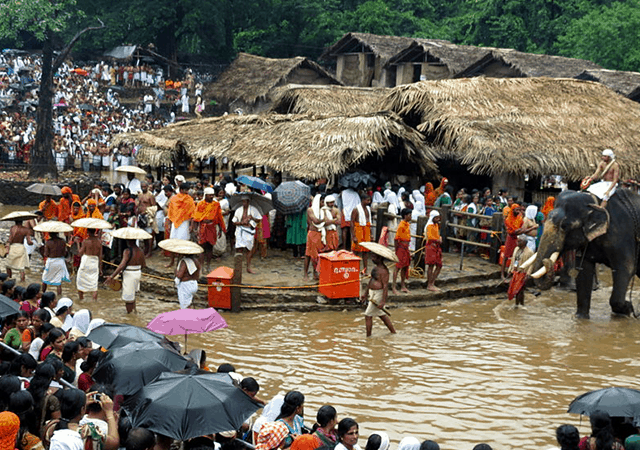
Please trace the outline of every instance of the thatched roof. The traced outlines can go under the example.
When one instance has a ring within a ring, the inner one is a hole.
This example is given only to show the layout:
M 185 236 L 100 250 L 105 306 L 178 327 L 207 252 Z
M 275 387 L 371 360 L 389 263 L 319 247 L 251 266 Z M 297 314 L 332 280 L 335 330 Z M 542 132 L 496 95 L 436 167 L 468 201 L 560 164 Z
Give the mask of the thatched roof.
M 637 137 L 640 126 L 640 109 L 639 105 L 597 83 L 572 79 L 530 78 L 479 78 L 425 81 L 393 88 L 382 107 L 397 112 L 423 132 L 442 157 L 453 158 L 468 166 L 473 173 L 486 174 L 512 173 L 538 175 L 560 174 L 577 181 L 593 172 L 604 148 L 613 148 L 621 165 L 624 177 L 640 178 L 640 142 Z
M 574 78 L 585 80 L 598 82 L 623 95 L 635 101 L 640 101 L 640 73 L 636 72 L 621 71 L 602 69 L 597 70 L 586 70 Z
M 270 111 L 282 114 L 338 114 L 353 115 L 371 113 L 379 111 L 381 102 L 385 95 L 389 92 L 389 88 L 371 88 L 334 86 L 288 85 L 275 90 L 273 95 L 275 99 Z
M 259 100 L 267 98 L 269 91 L 275 87 L 286 84 L 293 71 L 299 68 L 311 69 L 327 80 L 327 84 L 341 85 L 341 83 L 316 63 L 304 57 L 299 57 L 284 59 L 272 59 L 244 53 L 239 53 L 237 57 L 227 70 L 223 72 L 215 83 L 211 85 L 210 89 L 214 97 L 224 102 L 232 102 L 236 100 L 241 100 L 248 104 L 254 104 Z
M 440 41 L 421 39 L 415 39 L 410 46 L 398 53 L 390 59 L 387 65 L 400 64 L 410 62 L 423 62 L 438 63 L 447 67 L 451 77 L 467 68 L 491 52 L 493 48 L 487 48 L 464 45 L 457 45 Z
M 390 36 L 377 35 L 365 33 L 347 33 L 336 43 L 324 51 L 319 59 L 332 59 L 337 57 L 337 55 L 347 53 L 372 53 L 381 59 L 383 66 L 390 59 L 398 53 L 411 45 L 415 39 L 410 37 Z M 437 42 L 444 43 L 449 41 L 435 40 L 431 42 Z
M 455 78 L 465 78 L 483 75 L 486 67 L 496 62 L 504 65 L 516 71 L 520 77 L 541 77 L 564 78 L 572 78 L 586 70 L 595 69 L 600 69 L 602 67 L 590 61 L 564 57 L 529 53 L 525 53 L 510 49 L 493 49 L 492 51 L 466 69 L 456 74 Z
M 114 143 L 126 142 L 143 145 L 136 158 L 143 164 L 158 165 L 162 163 L 172 163 L 170 154 L 183 148 L 193 159 L 227 156 L 231 163 L 251 165 L 263 165 L 275 170 L 286 172 L 296 177 L 313 179 L 336 176 L 357 165 L 392 173 L 437 173 L 434 155 L 419 132 L 408 126 L 395 114 L 388 111 L 358 116 L 268 115 L 233 115 L 189 121 L 144 133 L 133 133 L 118 135 Z

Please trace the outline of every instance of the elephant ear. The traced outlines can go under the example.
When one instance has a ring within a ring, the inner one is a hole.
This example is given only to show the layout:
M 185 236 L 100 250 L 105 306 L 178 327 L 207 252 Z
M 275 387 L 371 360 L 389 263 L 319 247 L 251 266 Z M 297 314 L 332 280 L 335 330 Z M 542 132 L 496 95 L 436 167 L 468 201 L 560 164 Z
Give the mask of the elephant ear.
M 607 232 L 610 220 L 610 215 L 606 209 L 596 204 L 589 204 L 588 206 L 592 209 L 589 213 L 583 228 L 585 235 L 588 241 L 591 241 Z

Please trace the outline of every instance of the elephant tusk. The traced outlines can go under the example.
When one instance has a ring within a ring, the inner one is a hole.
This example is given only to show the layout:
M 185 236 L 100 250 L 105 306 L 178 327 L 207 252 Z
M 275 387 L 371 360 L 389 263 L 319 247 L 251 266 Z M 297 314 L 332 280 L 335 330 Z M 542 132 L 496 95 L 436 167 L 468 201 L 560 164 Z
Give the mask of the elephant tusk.
M 548 269 L 544 266 L 530 276 L 535 279 L 536 279 L 540 278 L 546 274 L 547 270 Z
M 556 262 L 559 256 L 559 252 L 554 252 L 550 257 L 549 259 L 554 263 Z
M 536 252 L 527 260 L 520 266 L 520 269 L 523 270 L 527 269 L 535 260 L 537 256 L 537 252 Z

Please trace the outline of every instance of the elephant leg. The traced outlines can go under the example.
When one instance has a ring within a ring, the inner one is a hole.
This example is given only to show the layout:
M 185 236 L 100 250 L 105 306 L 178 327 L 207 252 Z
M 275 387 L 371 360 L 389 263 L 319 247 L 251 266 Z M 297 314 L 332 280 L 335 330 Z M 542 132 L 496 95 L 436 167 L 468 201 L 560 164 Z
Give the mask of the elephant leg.
M 614 314 L 629 315 L 633 313 L 633 304 L 625 299 L 629 284 L 633 275 L 633 265 L 631 261 L 629 263 L 612 270 L 613 278 L 613 288 L 609 303 Z
M 595 263 L 585 260 L 582 264 L 581 270 L 579 270 L 576 280 L 577 304 L 577 308 L 576 317 L 581 318 L 588 319 L 589 315 L 593 286 Z

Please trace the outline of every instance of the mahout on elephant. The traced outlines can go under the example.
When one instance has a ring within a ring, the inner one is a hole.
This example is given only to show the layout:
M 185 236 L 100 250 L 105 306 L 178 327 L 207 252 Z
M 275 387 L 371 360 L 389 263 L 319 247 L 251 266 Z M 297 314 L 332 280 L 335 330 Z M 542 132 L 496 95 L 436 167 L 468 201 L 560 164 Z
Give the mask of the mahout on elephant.
M 626 293 L 634 274 L 640 276 L 639 269 L 640 245 L 640 196 L 627 189 L 618 189 L 603 209 L 593 194 L 568 190 L 560 193 L 556 200 L 554 209 L 549 213 L 537 253 L 525 263 L 533 264 L 533 278 L 548 277 L 553 276 L 553 269 L 558 256 L 575 249 L 577 306 L 576 317 L 589 318 L 593 282 L 596 263 L 604 264 L 612 269 L 613 288 L 609 302 L 613 313 L 624 315 L 634 314 L 633 304 L 625 299 Z

